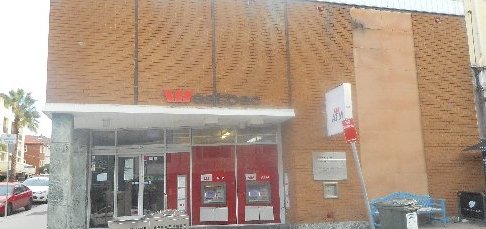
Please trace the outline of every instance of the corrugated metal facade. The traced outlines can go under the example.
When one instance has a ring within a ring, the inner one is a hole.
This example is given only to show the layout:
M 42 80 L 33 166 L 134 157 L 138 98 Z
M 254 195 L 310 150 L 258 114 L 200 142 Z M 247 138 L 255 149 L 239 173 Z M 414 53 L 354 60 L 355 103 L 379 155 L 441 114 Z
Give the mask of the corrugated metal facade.
M 394 9 L 410 11 L 415 11 L 422 12 L 443 14 L 454 15 L 464 15 L 464 6 L 463 1 L 459 0 L 316 0 L 314 1 L 353 5 L 371 7 L 390 9 Z

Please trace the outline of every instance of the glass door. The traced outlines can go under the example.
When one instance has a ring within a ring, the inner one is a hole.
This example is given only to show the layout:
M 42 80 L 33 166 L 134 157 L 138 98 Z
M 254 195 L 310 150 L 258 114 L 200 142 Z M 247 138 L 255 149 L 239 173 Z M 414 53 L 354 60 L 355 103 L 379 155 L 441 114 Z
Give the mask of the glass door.
M 144 176 L 140 172 L 140 155 L 134 156 L 119 156 L 117 166 L 117 184 L 118 188 L 117 193 L 117 216 L 132 216 L 141 215 L 139 210 L 142 198 L 140 194 L 143 189 L 143 185 L 140 185 L 141 175 Z
M 114 155 L 97 155 L 91 157 L 91 174 L 90 197 L 90 227 L 102 227 L 108 225 L 108 221 L 113 219 L 114 214 L 114 196 L 113 191 L 115 186 L 114 185 L 115 157 Z
M 144 156 L 144 173 L 143 206 L 143 210 L 144 214 L 160 211 L 165 209 L 166 198 L 165 183 L 165 158 L 161 155 L 156 156 Z

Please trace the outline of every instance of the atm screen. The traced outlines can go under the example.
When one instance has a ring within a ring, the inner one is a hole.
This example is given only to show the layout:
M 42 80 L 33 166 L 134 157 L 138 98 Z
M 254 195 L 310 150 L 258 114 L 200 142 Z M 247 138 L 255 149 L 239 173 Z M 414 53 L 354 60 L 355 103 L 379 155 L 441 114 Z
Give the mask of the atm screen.
M 246 185 L 246 200 L 247 204 L 270 204 L 271 200 L 271 186 L 269 182 L 267 181 L 248 181 Z
M 202 204 L 225 204 L 226 202 L 226 187 L 225 183 L 219 182 L 202 182 Z

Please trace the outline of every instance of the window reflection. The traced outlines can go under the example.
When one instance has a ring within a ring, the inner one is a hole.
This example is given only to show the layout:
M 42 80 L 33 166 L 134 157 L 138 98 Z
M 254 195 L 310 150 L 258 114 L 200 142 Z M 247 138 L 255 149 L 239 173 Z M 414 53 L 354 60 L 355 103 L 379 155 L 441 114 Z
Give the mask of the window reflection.
M 115 146 L 115 132 L 113 131 L 94 131 L 92 132 L 93 146 Z
M 139 157 L 135 156 L 131 156 L 127 157 L 118 157 L 118 178 L 117 207 L 117 216 L 128 216 L 139 215 L 138 209 L 139 171 Z
M 158 144 L 163 144 L 164 142 L 164 134 L 163 130 L 159 129 L 147 129 L 145 130 L 123 130 L 117 131 L 117 144 L 121 146 L 122 145 L 137 145 Z
M 114 178 L 115 156 L 92 156 L 91 167 L 91 187 L 90 196 L 91 204 L 90 227 L 98 227 L 107 226 L 107 222 L 113 218 L 113 207 L 114 203 L 113 198 L 114 182 Z
M 164 156 L 144 156 L 144 183 L 143 204 L 144 214 L 156 212 L 164 209 L 164 201 L 165 197 L 164 190 Z

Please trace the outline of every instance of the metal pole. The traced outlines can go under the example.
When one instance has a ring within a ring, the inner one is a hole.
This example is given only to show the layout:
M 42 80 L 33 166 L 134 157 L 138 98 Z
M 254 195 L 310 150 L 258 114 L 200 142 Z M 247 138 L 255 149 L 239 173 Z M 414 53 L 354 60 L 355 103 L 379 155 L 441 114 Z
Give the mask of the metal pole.
M 355 141 L 351 143 L 351 144 L 355 165 L 360 182 L 363 195 L 365 203 L 367 209 L 367 213 L 369 221 L 370 227 L 371 229 L 375 229 L 374 221 L 372 216 L 369 202 L 364 179 L 361 168 L 357 150 Z
M 7 193 L 6 194 L 6 198 L 4 208 L 5 209 L 4 216 L 7 217 L 8 213 L 8 201 L 9 179 L 10 162 L 9 157 L 10 159 L 10 148 L 8 143 L 7 145 L 7 164 L 6 181 L 7 179 L 6 189 Z

